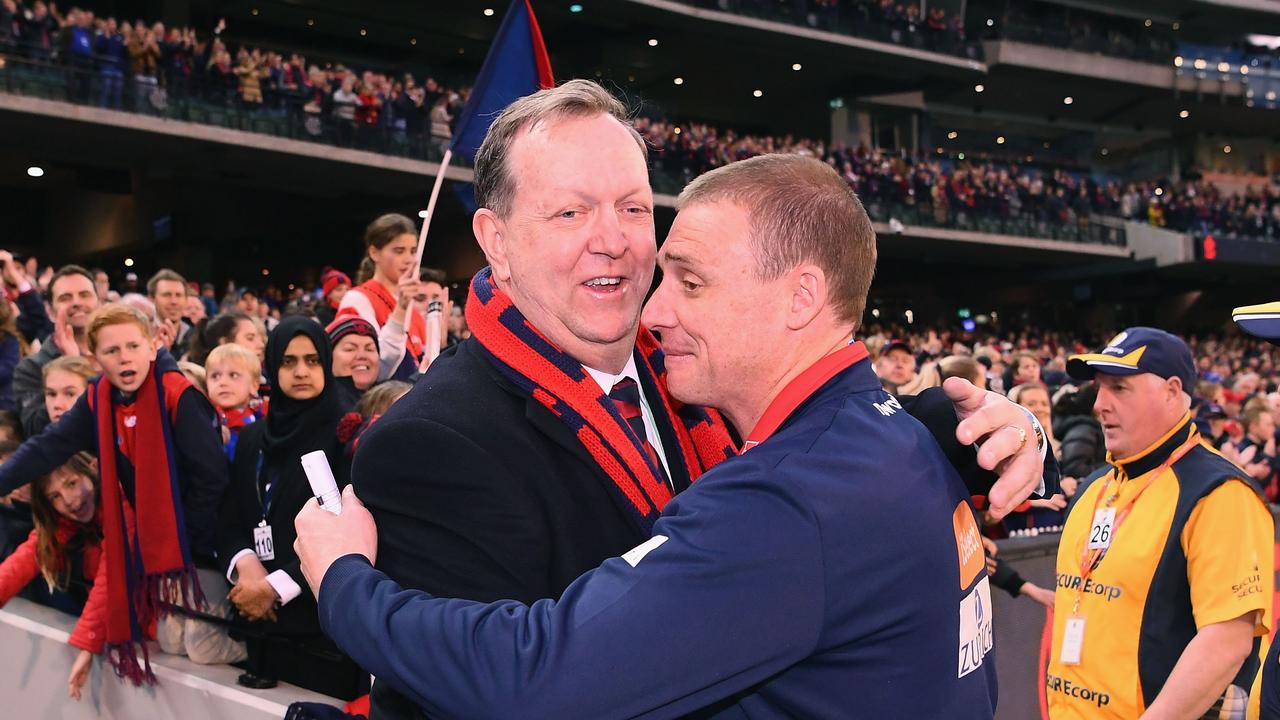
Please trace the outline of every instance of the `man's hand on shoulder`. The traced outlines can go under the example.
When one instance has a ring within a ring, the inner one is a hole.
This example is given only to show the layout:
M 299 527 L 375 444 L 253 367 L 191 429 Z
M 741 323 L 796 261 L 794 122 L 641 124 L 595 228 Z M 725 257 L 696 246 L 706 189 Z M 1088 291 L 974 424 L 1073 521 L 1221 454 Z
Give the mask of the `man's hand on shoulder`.
M 957 440 L 966 445 L 978 444 L 977 461 L 982 468 L 996 473 L 998 477 L 988 496 L 990 514 L 998 520 L 1034 493 L 1043 479 L 1044 463 L 1035 428 L 1027 411 L 998 393 L 982 390 L 966 380 L 952 377 L 942 386 L 950 400 L 954 403 L 959 421 L 956 430 Z

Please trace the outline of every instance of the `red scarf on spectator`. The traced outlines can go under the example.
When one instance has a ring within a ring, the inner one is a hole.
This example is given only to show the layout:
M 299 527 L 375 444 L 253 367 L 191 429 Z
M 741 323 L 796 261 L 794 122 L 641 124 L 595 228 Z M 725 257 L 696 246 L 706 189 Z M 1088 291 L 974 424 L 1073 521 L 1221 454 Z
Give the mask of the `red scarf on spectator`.
M 95 411 L 101 487 L 104 560 L 107 564 L 108 593 L 106 627 L 106 653 L 117 674 L 138 684 L 155 682 L 142 632 L 169 604 L 195 608 L 201 603 L 200 589 L 187 544 L 173 447 L 170 414 L 165 391 L 178 395 L 191 385 L 178 373 L 166 383 L 153 362 L 147 377 L 135 395 L 130 414 L 122 414 L 113 402 L 111 385 L 103 376 L 90 386 L 91 408 Z M 117 452 L 129 457 L 134 469 L 135 526 L 132 533 L 126 524 L 126 500 L 119 480 Z M 132 424 L 133 442 L 121 436 Z M 137 658 L 141 649 L 142 663 Z
M 224 426 L 231 430 L 237 431 L 248 425 L 263 419 L 265 412 L 261 406 L 257 408 L 249 407 L 226 410 L 217 407 L 217 412 Z
M 368 297 L 373 308 L 379 330 L 385 325 L 396 306 L 396 297 L 375 279 L 371 279 L 352 289 L 352 292 L 359 291 Z M 407 331 L 406 348 L 416 364 L 421 361 L 426 343 L 426 332 L 425 317 L 410 307 L 407 313 Z
M 642 532 L 648 532 L 673 494 L 638 439 L 630 431 L 613 403 L 579 362 L 552 344 L 516 309 L 510 298 L 493 283 L 487 266 L 472 281 L 466 312 L 468 325 L 496 368 L 555 415 L 574 433 L 611 482 L 630 518 Z M 636 368 L 642 379 L 648 377 L 659 390 L 657 397 L 647 397 L 655 414 L 665 414 L 678 440 L 678 446 L 665 448 L 668 462 L 683 461 L 692 482 L 716 464 L 737 454 L 723 419 L 714 409 L 682 404 L 668 395 L 662 352 L 654 336 L 642 327 L 636 340 Z

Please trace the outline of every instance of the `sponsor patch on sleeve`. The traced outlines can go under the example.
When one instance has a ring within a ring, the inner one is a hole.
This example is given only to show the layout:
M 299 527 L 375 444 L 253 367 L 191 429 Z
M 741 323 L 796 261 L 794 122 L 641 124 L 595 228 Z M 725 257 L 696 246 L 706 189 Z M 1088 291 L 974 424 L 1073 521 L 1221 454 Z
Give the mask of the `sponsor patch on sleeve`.
M 959 608 L 959 635 L 958 678 L 961 678 L 981 667 L 986 656 L 993 648 L 992 606 L 989 579 L 985 575 L 973 589 L 961 600 Z
M 648 540 L 625 553 L 621 558 L 634 568 L 645 556 L 668 540 L 667 536 L 659 535 L 655 535 Z

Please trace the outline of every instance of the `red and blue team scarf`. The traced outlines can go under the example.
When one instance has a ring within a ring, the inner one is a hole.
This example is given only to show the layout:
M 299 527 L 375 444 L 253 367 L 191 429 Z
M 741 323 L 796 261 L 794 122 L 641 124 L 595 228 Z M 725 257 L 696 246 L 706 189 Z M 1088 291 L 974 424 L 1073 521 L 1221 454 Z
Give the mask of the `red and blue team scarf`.
M 131 452 L 119 434 L 126 421 L 112 399 L 112 386 L 103 377 L 94 381 L 87 390 L 96 421 L 103 522 L 103 562 L 107 563 L 108 590 L 105 649 L 116 674 L 139 684 L 156 682 L 145 643 L 144 629 L 173 605 L 195 610 L 204 602 L 187 543 L 172 434 L 172 416 L 180 396 L 190 385 L 179 371 L 158 372 L 153 361 L 147 377 L 136 394 L 132 407 L 133 437 Z M 134 531 L 126 525 L 126 501 L 119 479 L 117 452 L 129 458 L 134 468 Z
M 465 316 L 473 334 L 494 366 L 524 392 L 551 411 L 575 435 L 612 483 L 612 489 L 629 511 L 629 517 L 641 532 L 648 534 L 672 494 L 664 478 L 608 396 L 577 361 L 545 338 L 523 315 L 493 281 L 488 266 L 473 277 Z M 637 372 L 660 390 L 657 398 L 647 398 L 655 414 L 664 412 L 678 440 L 678 448 L 665 447 L 668 462 L 682 460 L 692 482 L 716 464 L 737 453 L 722 417 L 713 409 L 679 403 L 668 394 L 662 353 L 657 341 L 647 329 L 641 328 L 636 343 Z

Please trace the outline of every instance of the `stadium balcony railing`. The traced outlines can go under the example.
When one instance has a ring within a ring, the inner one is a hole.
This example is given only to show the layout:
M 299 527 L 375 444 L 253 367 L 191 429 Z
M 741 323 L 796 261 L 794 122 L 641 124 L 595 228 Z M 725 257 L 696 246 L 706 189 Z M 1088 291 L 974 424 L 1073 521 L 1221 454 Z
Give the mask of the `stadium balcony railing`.
M 897 17 L 892 20 L 881 17 L 876 3 L 866 0 L 844 3 L 821 3 L 814 0 L 794 0 L 790 2 L 778 2 L 774 0 L 674 0 L 679 4 L 725 12 L 732 14 L 899 45 L 916 49 L 956 56 L 972 60 L 983 60 L 980 44 L 966 42 L 949 23 L 946 28 L 931 30 L 928 26 L 926 16 L 920 16 L 909 22 L 905 17 Z
M 372 126 L 339 119 L 330 112 L 315 112 L 305 109 L 309 98 L 299 93 L 270 92 L 263 83 L 263 103 L 246 103 L 241 100 L 238 80 L 220 87 L 192 78 L 185 78 L 181 88 L 139 84 L 131 73 L 125 72 L 121 81 L 121 106 L 117 108 L 105 102 L 104 87 L 107 83 L 100 70 L 75 68 L 62 63 L 33 60 L 20 52 L 13 54 L 0 54 L 0 91 L 9 93 L 189 122 L 429 161 L 440 161 L 444 149 L 426 133 L 415 135 L 384 125 Z
M 123 79 L 121 111 L 133 113 L 427 161 L 440 161 L 444 146 L 425 134 L 414 135 L 393 127 L 360 125 L 336 118 L 330 113 L 305 112 L 299 98 L 266 93 L 262 105 L 241 102 L 236 86 L 213 89 L 197 83 L 189 83 L 189 92 L 141 86 L 128 74 Z M 1123 230 L 1084 221 L 1065 222 L 1041 219 L 1030 213 L 1004 217 L 968 212 L 935 213 L 929 203 L 910 205 L 890 204 L 871 199 L 866 206 L 873 220 L 889 223 L 896 221 L 906 225 L 1098 244 L 1125 245 Z M 58 64 L 36 63 L 18 56 L 0 57 L 0 92 L 99 107 L 104 83 L 98 70 L 79 70 Z M 659 159 L 650 178 L 657 192 L 676 196 L 690 178 L 681 173 L 665 171 Z
M 1029 22 L 1009 22 L 992 39 L 1007 40 L 1051 47 L 1082 53 L 1092 54 L 1163 65 L 1171 62 L 1176 52 L 1173 45 L 1154 38 L 1144 39 L 1116 31 L 1101 31 L 1091 34 L 1082 33 L 1071 27 L 1060 25 Z

